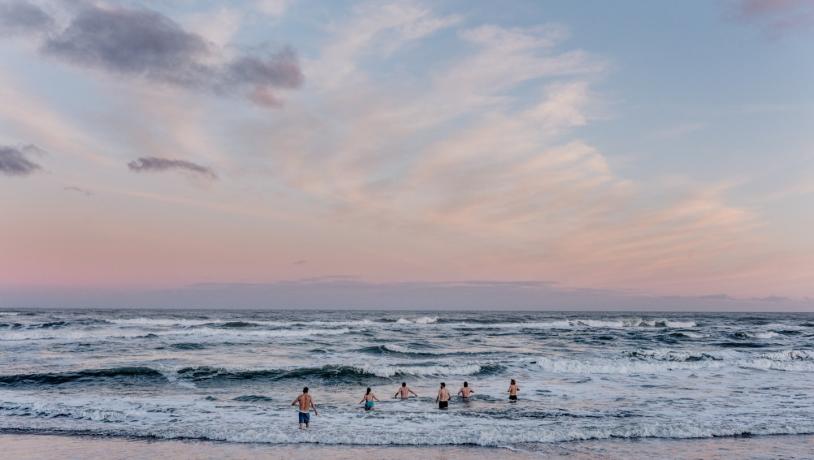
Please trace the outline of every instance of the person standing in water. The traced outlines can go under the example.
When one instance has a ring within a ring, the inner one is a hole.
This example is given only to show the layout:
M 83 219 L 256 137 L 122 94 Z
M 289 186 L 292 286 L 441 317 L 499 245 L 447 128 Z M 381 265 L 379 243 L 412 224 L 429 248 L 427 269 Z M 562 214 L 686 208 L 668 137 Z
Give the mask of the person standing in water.
M 359 404 L 364 403 L 364 407 L 365 411 L 369 411 L 373 409 L 374 405 L 374 401 L 379 401 L 378 399 L 372 391 L 370 387 L 368 387 L 365 394 Z
M 444 382 L 441 382 L 439 391 L 436 398 L 436 402 L 438 402 L 439 409 L 444 410 L 448 408 L 448 404 L 450 397 L 449 393 Z
M 474 392 L 468 384 L 469 383 L 465 381 L 464 383 L 463 381 L 463 385 L 459 390 L 458 394 L 462 397 L 464 401 L 468 400 L 469 398 Z
M 417 397 L 419 396 L 411 389 L 407 386 L 406 382 L 402 382 L 401 386 L 394 395 L 394 398 L 398 398 L 404 400 L 408 399 L 411 394 Z
M 301 429 L 309 427 L 310 419 L 310 410 L 313 409 L 315 415 L 318 416 L 318 411 L 313 399 L 309 393 L 308 387 L 304 387 L 301 395 L 300 395 L 293 401 L 291 405 L 299 405 L 298 419 L 299 421 L 299 428 Z
M 519 392 L 519 388 L 517 384 L 516 383 L 515 379 L 511 379 L 510 385 L 508 390 L 509 396 L 509 400 L 512 401 L 517 401 L 517 393 Z

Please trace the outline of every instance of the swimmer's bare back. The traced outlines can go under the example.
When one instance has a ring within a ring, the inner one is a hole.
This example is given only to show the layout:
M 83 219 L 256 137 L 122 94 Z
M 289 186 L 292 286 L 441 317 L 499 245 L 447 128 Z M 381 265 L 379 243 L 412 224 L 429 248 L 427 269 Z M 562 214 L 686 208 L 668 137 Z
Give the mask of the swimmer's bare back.
M 411 394 L 417 397 L 418 396 L 413 390 L 408 387 L 405 386 L 401 386 L 397 391 L 394 396 L 400 399 L 404 400 L 409 398 Z
M 306 393 L 303 393 L 296 398 L 292 405 L 298 404 L 300 412 L 307 413 L 313 408 L 315 415 L 318 415 L 318 411 L 311 395 Z

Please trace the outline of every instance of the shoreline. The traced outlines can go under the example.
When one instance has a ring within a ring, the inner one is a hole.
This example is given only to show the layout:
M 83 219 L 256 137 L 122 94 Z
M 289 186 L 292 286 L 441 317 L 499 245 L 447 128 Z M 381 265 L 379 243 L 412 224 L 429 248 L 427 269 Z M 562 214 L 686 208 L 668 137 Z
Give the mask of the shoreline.
M 481 460 L 500 458 L 519 460 L 543 458 L 566 458 L 574 460 L 588 460 L 606 458 L 650 459 L 667 456 L 678 459 L 705 458 L 803 458 L 814 449 L 814 434 L 753 436 L 683 439 L 648 438 L 594 440 L 538 444 L 517 449 L 506 447 L 487 447 L 467 445 L 423 446 L 376 446 L 354 445 L 239 443 L 210 440 L 146 438 L 107 436 L 88 434 L 22 433 L 6 430 L 0 433 L 0 449 L 10 458 L 20 459 L 57 458 L 153 458 L 164 456 L 172 458 L 227 459 L 260 458 L 295 460 L 299 459 L 328 458 L 355 460 L 370 460 L 380 458 L 438 460 L 466 459 Z

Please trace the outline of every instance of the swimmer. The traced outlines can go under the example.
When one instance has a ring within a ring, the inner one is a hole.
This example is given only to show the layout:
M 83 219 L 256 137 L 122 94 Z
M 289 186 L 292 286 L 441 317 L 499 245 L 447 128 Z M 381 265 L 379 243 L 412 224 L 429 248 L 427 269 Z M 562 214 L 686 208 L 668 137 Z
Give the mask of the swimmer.
M 402 382 L 401 386 L 394 395 L 394 398 L 405 400 L 409 398 L 411 394 L 417 397 L 419 396 L 411 389 L 407 386 L 406 382 Z
M 474 392 L 469 385 L 467 381 L 463 382 L 463 386 L 459 389 L 458 395 L 461 396 L 464 401 L 468 400 L 470 397 Z
M 444 382 L 441 382 L 439 391 L 436 398 L 436 402 L 438 402 L 439 409 L 443 410 L 447 409 L 450 397 L 449 393 Z
M 359 404 L 364 403 L 364 407 L 365 411 L 369 411 L 373 409 L 374 405 L 374 401 L 379 401 L 379 400 L 372 391 L 370 387 L 368 387 L 365 394 Z
M 511 379 L 510 385 L 508 390 L 509 396 L 509 400 L 512 401 L 517 401 L 517 393 L 519 392 L 519 388 L 517 384 L 516 383 L 515 379 Z
M 309 427 L 310 419 L 310 410 L 313 409 L 315 415 L 318 416 L 317 408 L 312 397 L 310 396 L 308 387 L 304 387 L 301 395 L 300 395 L 293 401 L 291 405 L 299 405 L 298 419 L 299 421 L 299 428 L 301 429 Z

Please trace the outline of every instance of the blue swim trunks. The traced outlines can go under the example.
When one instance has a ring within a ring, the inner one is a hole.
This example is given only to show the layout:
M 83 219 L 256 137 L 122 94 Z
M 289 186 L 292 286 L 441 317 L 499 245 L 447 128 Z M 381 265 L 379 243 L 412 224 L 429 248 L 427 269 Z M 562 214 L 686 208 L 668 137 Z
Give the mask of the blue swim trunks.
M 370 400 L 369 401 L 365 401 L 365 410 L 372 410 L 374 406 L 374 401 Z
M 302 424 L 308 424 L 310 421 L 310 413 L 306 412 L 298 412 L 299 418 L 299 423 Z

